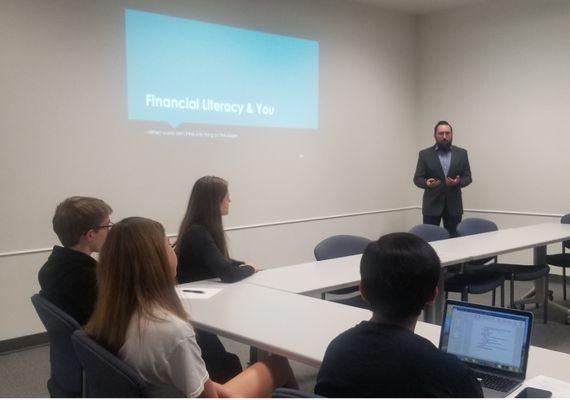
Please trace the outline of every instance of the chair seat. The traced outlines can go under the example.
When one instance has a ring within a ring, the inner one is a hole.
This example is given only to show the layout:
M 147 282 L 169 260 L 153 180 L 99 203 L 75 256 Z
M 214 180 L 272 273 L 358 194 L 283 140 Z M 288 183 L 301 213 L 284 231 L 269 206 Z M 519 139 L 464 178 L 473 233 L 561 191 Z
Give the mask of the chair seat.
M 559 253 L 561 254 L 547 255 L 546 259 L 546 263 L 552 265 L 562 267 L 570 267 L 570 253 Z
M 506 279 L 510 280 L 512 275 L 514 281 L 529 281 L 538 279 L 546 275 L 551 271 L 548 265 L 529 265 L 507 264 L 503 264 L 502 263 L 493 265 L 493 269 L 500 272 L 504 274 L 505 278 Z
M 482 294 L 493 290 L 504 283 L 505 279 L 503 274 L 499 272 L 483 271 L 478 271 L 472 273 L 468 272 L 464 273 L 452 274 L 448 277 L 445 278 L 444 287 L 445 291 L 452 292 L 462 292 L 464 288 L 467 288 L 468 292 L 472 294 Z
M 370 305 L 359 295 L 357 296 L 356 296 L 344 299 L 332 300 L 333 302 L 350 306 L 361 308 L 363 309 L 370 310 Z

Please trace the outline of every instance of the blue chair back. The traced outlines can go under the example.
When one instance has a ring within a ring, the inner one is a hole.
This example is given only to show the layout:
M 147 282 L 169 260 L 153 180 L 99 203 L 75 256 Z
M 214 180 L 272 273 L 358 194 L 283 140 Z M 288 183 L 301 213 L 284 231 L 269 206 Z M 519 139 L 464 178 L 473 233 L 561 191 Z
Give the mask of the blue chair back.
M 82 369 L 74 351 L 71 341 L 71 336 L 75 330 L 80 329 L 80 325 L 70 316 L 43 296 L 39 294 L 34 294 L 31 298 L 32 303 L 39 317 L 47 332 L 50 346 L 50 365 L 51 369 L 50 376 L 47 385 L 51 397 L 81 397 L 82 393 Z
M 86 397 L 105 398 L 144 397 L 148 397 L 146 384 L 136 371 L 124 362 L 93 340 L 82 330 L 77 330 L 72 337 L 72 343 L 78 358 L 83 367 L 85 376 L 85 391 Z
M 320 398 L 323 397 L 312 393 L 305 392 L 301 390 L 296 389 L 284 388 L 278 388 L 272 393 L 272 398 Z
M 480 218 L 467 218 L 458 224 L 457 228 L 457 232 L 459 236 L 466 236 L 488 232 L 497 231 L 498 229 L 497 225 L 492 221 Z M 482 265 L 494 259 L 496 257 L 489 257 L 487 258 L 471 261 L 470 260 L 469 264 L 474 265 Z
M 444 228 L 439 226 L 427 224 L 422 224 L 412 227 L 409 231 L 409 233 L 413 234 L 423 239 L 428 242 L 443 240 L 450 238 L 449 232 Z
M 494 231 L 497 231 L 498 229 L 497 225 L 492 221 L 486 219 L 478 218 L 467 218 L 458 224 L 457 228 L 457 232 L 459 236 L 465 236 Z
M 325 239 L 318 243 L 314 249 L 314 255 L 317 261 L 330 259 L 358 254 L 362 254 L 367 245 L 372 241 L 365 237 L 350 235 L 336 235 Z

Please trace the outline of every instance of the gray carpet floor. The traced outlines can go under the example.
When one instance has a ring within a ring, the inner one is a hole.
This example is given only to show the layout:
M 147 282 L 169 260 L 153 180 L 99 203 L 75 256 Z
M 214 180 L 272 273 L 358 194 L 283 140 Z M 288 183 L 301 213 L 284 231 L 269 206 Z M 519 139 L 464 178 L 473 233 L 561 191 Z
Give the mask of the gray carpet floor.
M 49 346 L 45 345 L 2 354 L 0 356 L 0 397 L 49 397 L 46 385 L 49 374 Z M 549 349 L 570 353 L 570 326 L 564 324 L 565 315 L 555 310 L 549 310 L 549 320 L 547 324 L 542 323 L 542 309 L 526 308 L 535 313 L 535 319 L 531 343 L 536 346 L 544 347 Z M 317 370 L 299 363 L 291 362 L 293 369 L 302 389 L 309 392 L 313 392 Z M 226 348 L 239 356 L 245 367 L 249 356 L 249 347 L 233 341 L 223 339 Z M 531 288 L 532 283 L 517 283 L 515 297 L 519 297 Z M 485 304 L 490 304 L 491 296 L 487 295 L 470 296 L 470 301 Z M 556 299 L 561 298 L 561 284 L 554 279 L 551 286 Z M 449 298 L 458 299 L 454 294 Z M 506 297 L 508 300 L 508 289 L 506 289 Z

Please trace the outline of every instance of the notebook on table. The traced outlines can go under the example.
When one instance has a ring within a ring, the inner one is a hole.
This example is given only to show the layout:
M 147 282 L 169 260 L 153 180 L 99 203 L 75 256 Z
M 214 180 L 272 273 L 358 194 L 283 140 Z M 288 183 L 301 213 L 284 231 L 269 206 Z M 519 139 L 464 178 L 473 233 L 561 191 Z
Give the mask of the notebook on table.
M 525 378 L 528 358 L 533 317 L 532 313 L 512 309 L 500 308 L 449 300 L 446 303 L 440 338 L 439 348 L 443 351 L 454 355 L 467 364 L 482 385 L 484 397 L 505 397 L 521 385 Z

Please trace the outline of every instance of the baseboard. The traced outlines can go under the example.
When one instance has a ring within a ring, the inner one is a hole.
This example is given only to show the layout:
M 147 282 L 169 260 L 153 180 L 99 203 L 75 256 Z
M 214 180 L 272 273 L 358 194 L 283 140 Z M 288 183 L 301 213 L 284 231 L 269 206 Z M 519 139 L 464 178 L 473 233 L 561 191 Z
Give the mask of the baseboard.
M 6 340 L 0 341 L 0 354 L 5 353 L 21 350 L 30 347 L 47 344 L 48 342 L 48 337 L 47 332 L 42 332 L 44 333 L 39 333 Z

